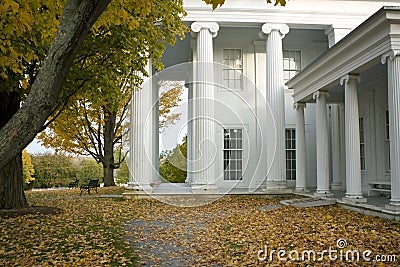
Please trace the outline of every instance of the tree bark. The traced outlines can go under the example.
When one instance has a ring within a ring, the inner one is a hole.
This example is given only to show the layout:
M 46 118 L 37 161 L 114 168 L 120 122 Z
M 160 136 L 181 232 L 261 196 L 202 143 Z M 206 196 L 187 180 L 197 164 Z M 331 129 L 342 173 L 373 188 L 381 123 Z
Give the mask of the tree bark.
M 104 141 L 104 146 L 103 169 L 103 174 L 104 186 L 115 186 L 114 177 L 115 162 L 114 161 L 114 145 L 113 143 L 115 134 L 114 129 L 115 129 L 116 119 L 117 115 L 116 112 L 111 112 L 105 109 L 104 115 L 105 113 L 104 129 L 103 133 Z
M 9 163 L 2 169 L 0 171 L 0 209 L 17 209 L 24 208 L 28 206 L 27 200 L 26 200 L 23 188 L 23 181 L 22 158 L 22 152 Z
M 93 24 L 109 4 L 110 0 L 68 0 L 65 6 L 58 30 L 57 34 L 37 75 L 30 92 L 22 106 L 0 131 L 0 169 L 2 169 L 20 154 L 23 149 L 30 143 L 41 129 L 54 108 L 55 104 L 58 99 L 68 71 L 79 48 L 86 37 L 88 32 Z
M 0 209 L 14 209 L 23 208 L 28 206 L 24 193 L 23 186 L 22 152 L 21 152 L 16 156 L 4 167 L 0 169 Z M 0 92 L 0 128 L 5 125 L 18 110 L 20 106 L 21 96 L 20 92 L 12 91 L 5 91 L 8 90 L 4 88 Z

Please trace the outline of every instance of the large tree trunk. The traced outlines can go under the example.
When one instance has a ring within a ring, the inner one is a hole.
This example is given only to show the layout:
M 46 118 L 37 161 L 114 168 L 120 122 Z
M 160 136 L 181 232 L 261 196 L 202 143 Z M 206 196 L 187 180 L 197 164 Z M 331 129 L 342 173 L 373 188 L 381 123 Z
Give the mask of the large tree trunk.
M 27 207 L 28 205 L 24 194 L 23 185 L 22 156 L 21 151 L 17 156 L 12 159 L 6 166 L 0 169 L 0 209 L 14 209 Z M 2 128 L 18 110 L 20 106 L 20 92 L 6 92 L 4 87 L 0 94 L 0 128 Z
M 17 209 L 24 208 L 28 206 L 27 200 L 26 200 L 23 188 L 23 182 L 22 159 L 22 153 L 16 157 L 8 164 L 4 168 L 0 170 L 0 209 Z
M 58 99 L 68 71 L 78 50 L 91 27 L 107 6 L 111 0 L 68 0 L 65 6 L 56 36 L 45 60 L 42 62 L 42 66 L 37 75 L 30 92 L 21 108 L 17 112 L 8 122 L 7 124 L 0 128 L 0 170 L 8 164 L 33 140 L 37 133 L 41 131 L 44 124 L 51 113 Z
M 103 137 L 104 135 L 104 155 L 103 162 L 104 186 L 115 186 L 114 177 L 114 171 L 115 167 L 114 158 L 114 145 L 113 143 L 115 135 L 114 129 L 115 131 L 116 117 L 116 112 L 112 112 L 105 110 L 104 112 L 105 116 Z

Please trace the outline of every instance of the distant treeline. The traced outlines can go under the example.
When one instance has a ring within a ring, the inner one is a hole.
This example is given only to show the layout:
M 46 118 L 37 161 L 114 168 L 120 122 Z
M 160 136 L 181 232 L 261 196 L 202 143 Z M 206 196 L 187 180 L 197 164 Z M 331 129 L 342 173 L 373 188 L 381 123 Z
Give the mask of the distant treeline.
M 92 157 L 72 157 L 64 155 L 47 153 L 45 154 L 39 154 L 29 155 L 31 159 L 31 166 L 26 166 L 30 162 L 25 160 L 24 164 L 25 189 L 38 188 L 67 187 L 69 183 L 77 179 L 79 180 L 79 184 L 87 183 L 90 179 L 100 179 L 102 182 L 103 174 L 103 169 L 102 165 L 97 163 Z M 125 163 L 123 163 L 117 173 L 117 183 L 126 183 L 129 178 L 129 172 Z M 31 173 L 31 179 L 26 177 Z M 25 174 L 29 169 L 29 174 Z

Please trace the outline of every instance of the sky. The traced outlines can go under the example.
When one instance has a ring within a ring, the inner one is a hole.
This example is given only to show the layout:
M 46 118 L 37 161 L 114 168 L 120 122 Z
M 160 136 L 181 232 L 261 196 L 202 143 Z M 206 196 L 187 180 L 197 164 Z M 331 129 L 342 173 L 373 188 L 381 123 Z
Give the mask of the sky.
M 27 147 L 26 149 L 29 154 L 38 154 L 42 153 L 49 152 L 53 153 L 55 151 L 52 149 L 48 149 L 41 145 L 37 139 L 34 139 Z

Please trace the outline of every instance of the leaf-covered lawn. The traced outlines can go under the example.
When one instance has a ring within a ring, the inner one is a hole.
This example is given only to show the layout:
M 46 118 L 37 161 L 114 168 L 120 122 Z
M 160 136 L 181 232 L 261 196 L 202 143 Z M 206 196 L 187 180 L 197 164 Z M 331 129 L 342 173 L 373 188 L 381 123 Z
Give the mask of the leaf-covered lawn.
M 91 197 L 79 197 L 79 190 L 62 190 L 64 191 L 28 192 L 27 197 L 32 205 L 59 207 L 64 213 L 51 215 L 36 214 L 9 218 L 0 217 L 0 265 L 11 266 L 122 266 L 127 265 L 186 266 L 190 265 L 205 266 L 251 266 L 255 265 L 300 266 L 351 266 L 350 261 L 330 260 L 327 253 L 322 261 L 278 261 L 278 253 L 272 252 L 273 262 L 269 262 L 269 257 L 263 261 L 258 260 L 257 253 L 267 245 L 268 252 L 281 249 L 287 252 L 310 250 L 318 252 L 331 248 L 337 249 L 337 240 L 341 238 L 347 240 L 347 246 L 341 251 L 357 250 L 361 253 L 366 250 L 371 250 L 370 259 L 379 254 L 397 255 L 397 262 L 381 264 L 383 266 L 397 266 L 400 261 L 400 224 L 354 213 L 335 206 L 305 209 L 279 206 L 279 199 L 254 198 L 250 197 L 226 197 L 208 205 L 191 208 L 171 206 L 155 200 L 124 200 L 99 198 L 95 195 Z M 362 261 L 353 263 L 354 266 L 380 266 L 377 262 L 371 263 Z M 120 193 L 122 189 L 101 189 L 101 193 Z M 259 256 L 265 256 L 264 251 Z

